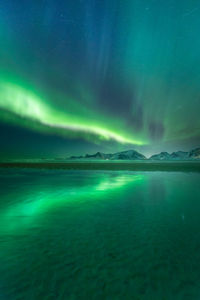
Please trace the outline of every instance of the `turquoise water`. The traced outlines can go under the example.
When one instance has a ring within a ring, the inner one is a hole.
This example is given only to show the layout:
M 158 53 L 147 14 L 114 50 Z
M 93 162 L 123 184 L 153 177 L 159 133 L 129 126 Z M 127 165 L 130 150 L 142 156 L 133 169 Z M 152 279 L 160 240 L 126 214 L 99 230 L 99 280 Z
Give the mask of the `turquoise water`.
M 2 169 L 0 175 L 0 300 L 28 299 L 114 299 L 155 300 L 188 299 L 193 300 L 200 299 L 200 174 L 195 173 L 145 172 L 141 173 L 108 171 L 83 171 L 7 170 Z

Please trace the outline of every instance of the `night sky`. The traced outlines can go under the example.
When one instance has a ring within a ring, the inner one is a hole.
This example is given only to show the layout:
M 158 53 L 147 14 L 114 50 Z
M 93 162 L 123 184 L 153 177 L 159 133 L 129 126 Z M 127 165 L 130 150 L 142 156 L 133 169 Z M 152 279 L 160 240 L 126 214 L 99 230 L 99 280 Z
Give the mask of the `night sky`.
M 162 151 L 190 150 L 200 145 L 200 0 L 64 0 L 19 0 L 0 1 L 0 154 L 2 158 L 51 157 L 63 157 L 100 151 L 115 152 L 122 150 L 135 149 L 147 155 Z

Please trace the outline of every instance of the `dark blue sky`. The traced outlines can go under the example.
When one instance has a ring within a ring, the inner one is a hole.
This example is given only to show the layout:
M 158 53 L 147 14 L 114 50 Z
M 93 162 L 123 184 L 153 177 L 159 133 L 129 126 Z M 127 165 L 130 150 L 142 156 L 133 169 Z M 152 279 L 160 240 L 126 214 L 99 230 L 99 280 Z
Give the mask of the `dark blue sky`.
M 162 150 L 172 151 L 180 149 L 186 150 L 199 146 L 200 130 L 199 112 L 200 108 L 200 40 L 199 36 L 200 20 L 200 5 L 198 1 L 119 0 L 33 1 L 14 1 L 9 0 L 0 2 L 0 109 L 1 157 L 61 157 L 73 154 L 91 153 L 97 151 L 113 152 L 124 149 L 134 148 L 147 155 Z

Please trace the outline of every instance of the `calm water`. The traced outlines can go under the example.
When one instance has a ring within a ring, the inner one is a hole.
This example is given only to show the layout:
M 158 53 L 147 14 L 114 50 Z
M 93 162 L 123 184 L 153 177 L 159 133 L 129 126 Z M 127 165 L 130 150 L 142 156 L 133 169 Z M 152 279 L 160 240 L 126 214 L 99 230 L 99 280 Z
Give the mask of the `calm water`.
M 153 300 L 188 299 L 193 300 L 200 299 L 200 174 L 186 173 L 154 172 L 150 173 L 87 171 L 57 171 L 19 170 L 1 170 L 0 177 L 0 300 L 28 299 L 79 299 L 116 299 Z

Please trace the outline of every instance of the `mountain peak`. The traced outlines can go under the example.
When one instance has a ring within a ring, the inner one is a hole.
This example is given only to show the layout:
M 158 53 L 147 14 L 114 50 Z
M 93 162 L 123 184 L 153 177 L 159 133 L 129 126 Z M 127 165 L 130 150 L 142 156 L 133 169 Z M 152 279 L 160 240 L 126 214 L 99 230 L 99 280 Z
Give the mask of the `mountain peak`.
M 115 153 L 111 154 L 113 153 L 108 154 L 100 152 L 96 152 L 95 154 L 89 155 L 91 154 L 87 154 L 84 156 L 76 156 L 78 157 L 72 156 L 71 159 L 92 159 L 113 160 L 145 160 L 146 158 L 145 156 L 138 152 L 132 149 L 130 150 Z
M 99 152 L 99 151 L 94 154 L 87 154 L 84 156 L 71 156 L 70 159 L 78 159 L 109 160 L 131 160 L 129 161 L 138 160 L 147 160 L 147 158 L 142 154 L 133 149 L 128 150 L 123 151 L 119 152 L 113 153 L 106 154 L 108 153 Z M 200 148 L 196 148 L 188 152 L 183 151 L 179 151 L 173 152 L 171 154 L 165 151 L 161 152 L 162 153 L 152 155 L 149 159 L 149 160 L 162 161 L 183 160 L 196 160 L 200 159 Z
M 152 155 L 149 159 L 152 160 L 193 160 L 200 159 L 200 148 L 196 148 L 188 152 L 182 151 L 177 151 L 170 154 L 167 152 L 162 152 L 159 154 Z

